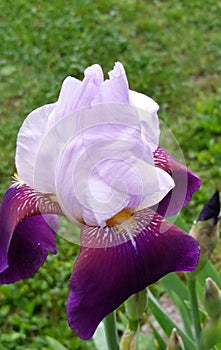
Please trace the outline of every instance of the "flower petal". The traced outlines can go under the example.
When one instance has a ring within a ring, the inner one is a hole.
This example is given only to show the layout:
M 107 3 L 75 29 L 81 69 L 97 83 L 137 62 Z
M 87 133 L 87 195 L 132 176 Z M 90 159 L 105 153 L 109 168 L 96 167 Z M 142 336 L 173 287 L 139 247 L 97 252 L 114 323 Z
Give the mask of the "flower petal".
M 30 113 L 24 121 L 19 131 L 17 139 L 16 158 L 15 156 L 16 167 L 20 178 L 21 178 L 33 188 L 33 181 L 35 160 L 38 152 L 38 150 L 44 137 L 46 127 L 49 116 L 53 110 L 56 104 L 49 104 L 36 109 Z
M 128 83 L 125 71 L 123 66 L 120 62 L 116 62 L 113 70 L 108 73 L 110 78 L 106 80 L 101 84 L 99 89 L 93 101 L 93 104 L 102 103 L 129 103 L 129 90 Z
M 165 171 L 172 176 L 175 183 L 175 187 L 168 194 L 160 203 L 156 209 L 159 214 L 163 216 L 172 216 L 177 214 L 190 200 L 194 192 L 198 191 L 201 185 L 201 181 L 199 177 L 195 174 L 188 168 L 167 152 L 159 146 L 154 153 L 154 160 L 155 166 Z
M 82 216 L 85 223 L 91 226 L 106 226 L 105 221 L 109 219 L 124 208 L 133 208 L 141 205 L 141 208 L 152 206 L 160 201 L 173 187 L 174 183 L 170 175 L 166 172 L 158 168 L 153 166 L 153 159 L 152 152 L 148 150 L 140 135 L 140 130 L 120 123 L 113 124 L 99 125 L 87 129 L 69 141 L 60 154 L 57 162 L 56 175 L 56 195 L 61 206 L 66 215 L 72 220 L 75 218 Z M 128 112 L 127 116 L 132 108 L 127 107 Z
M 48 215 L 44 216 L 38 215 L 36 216 L 27 218 L 18 224 L 13 234 L 8 252 L 8 267 L 4 271 L 0 273 L 0 284 L 13 283 L 21 279 L 23 279 L 33 275 L 37 271 L 47 258 L 49 249 L 52 253 L 56 254 L 55 234 L 58 224 L 57 215 Z
M 82 82 L 72 77 L 68 77 L 64 80 L 58 100 L 56 103 L 44 106 L 37 109 L 30 113 L 23 123 L 18 134 L 16 153 L 16 167 L 20 178 L 34 188 L 34 183 L 36 159 L 39 149 L 44 137 L 52 127 L 70 113 L 78 109 L 89 106 L 96 94 L 99 88 L 99 86 L 103 81 L 103 73 L 101 67 L 95 64 L 85 70 L 85 77 Z M 55 141 L 57 144 L 60 140 L 56 137 Z M 50 157 L 49 151 L 46 156 Z
M 79 256 L 75 264 L 74 270 L 70 281 L 70 292 L 67 304 L 67 312 L 69 324 L 83 340 L 91 338 L 96 328 L 102 319 L 120 305 L 131 295 L 143 289 L 148 285 L 155 282 L 160 278 L 166 274 L 173 271 L 192 271 L 196 266 L 198 261 L 199 251 L 198 243 L 190 236 L 181 230 L 164 220 L 157 214 L 148 209 L 135 213 L 134 218 L 139 226 L 137 230 L 141 232 L 125 243 L 119 245 L 103 248 L 83 247 Z M 86 228 L 83 232 L 83 244 L 84 242 L 84 234 L 90 238 L 90 228 Z M 134 227 L 132 224 L 131 233 L 134 234 Z M 104 237 L 102 230 L 97 231 Z
M 219 191 L 217 190 L 213 195 L 206 203 L 200 213 L 197 219 L 197 221 L 203 221 L 211 219 L 213 219 L 215 225 L 217 223 L 219 218 L 220 212 L 220 206 Z
M 105 104 L 99 104 L 73 112 L 64 118 L 53 127 L 49 131 L 45 137 L 38 151 L 38 154 L 35 161 L 34 174 L 34 183 L 33 188 L 44 193 L 55 193 L 55 171 L 60 154 L 63 150 L 74 138 L 78 137 L 79 144 L 86 148 L 88 141 L 93 139 L 93 143 L 100 142 L 102 136 L 104 142 L 111 140 L 117 141 L 117 136 L 120 141 L 127 139 L 129 141 L 131 134 L 140 134 L 140 123 L 137 111 L 134 107 L 126 104 L 119 104 L 107 103 Z M 69 161 L 75 163 L 75 159 L 78 155 L 78 149 L 76 149 Z M 92 127 L 96 127 L 92 138 L 90 131 Z M 147 150 L 148 156 L 150 152 L 153 159 L 152 153 Z M 139 136 L 138 141 L 142 138 Z
M 74 111 L 87 107 L 91 104 L 95 97 L 103 80 L 103 73 L 101 68 L 98 64 L 94 64 L 86 69 L 84 72 L 85 76 L 82 82 L 75 78 L 71 77 L 67 77 L 64 81 L 62 85 L 61 91 L 55 108 L 50 116 L 47 126 L 47 130 L 48 130 L 65 117 Z
M 154 100 L 147 96 L 141 93 L 135 91 L 129 90 L 129 99 L 132 106 L 136 107 L 139 114 L 139 118 L 140 120 L 143 139 L 145 140 L 149 147 L 151 147 L 152 151 L 155 151 L 159 143 L 160 128 L 159 127 L 159 121 L 157 113 L 159 109 L 158 104 Z
M 8 266 L 8 253 L 10 245 L 12 238 L 15 233 L 16 226 L 26 218 L 35 215 L 51 213 L 52 214 L 62 214 L 59 206 L 56 202 L 52 202 L 49 196 L 44 196 L 41 194 L 36 192 L 26 185 L 21 185 L 18 181 L 8 188 L 2 200 L 0 208 L 0 235 L 1 239 L 0 252 L 0 272 L 4 271 Z

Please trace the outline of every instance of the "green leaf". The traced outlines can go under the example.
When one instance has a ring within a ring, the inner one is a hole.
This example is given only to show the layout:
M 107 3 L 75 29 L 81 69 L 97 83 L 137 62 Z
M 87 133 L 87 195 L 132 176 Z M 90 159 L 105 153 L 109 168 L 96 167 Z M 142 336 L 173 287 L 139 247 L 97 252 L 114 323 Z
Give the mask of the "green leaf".
M 49 346 L 51 347 L 47 349 L 54 350 L 69 350 L 57 340 L 49 336 L 46 336 L 47 341 Z
M 142 332 L 139 332 L 138 337 L 138 343 L 137 350 L 155 350 L 154 345 L 154 338 L 152 337 L 150 337 Z
M 179 310 L 186 331 L 188 335 L 192 337 L 191 321 L 191 317 L 190 310 L 187 306 L 184 301 L 188 300 L 189 296 L 188 297 L 188 292 L 186 287 L 179 277 L 174 273 L 170 273 L 161 279 L 160 282 L 163 286 L 166 291 L 169 295 L 172 300 Z
M 159 345 L 161 350 L 165 350 L 166 348 L 166 344 L 164 340 L 157 329 L 150 320 L 149 322 L 150 326 L 154 335 L 154 337 L 158 343 Z
M 221 280 L 220 276 L 218 272 L 214 266 L 211 261 L 208 261 L 204 268 L 203 268 L 199 274 L 197 279 L 201 284 L 204 288 L 205 280 L 207 277 L 211 277 L 216 283 L 219 287 L 220 289 L 221 287 Z
M 193 335 L 191 326 L 191 322 L 192 322 L 189 310 L 187 307 L 187 306 L 184 301 L 185 300 L 181 300 L 178 295 L 172 292 L 171 294 L 172 296 L 172 300 L 179 310 L 183 323 L 186 332 L 193 340 Z
M 177 328 L 176 329 L 178 333 L 181 337 L 187 350 L 196 350 L 196 346 L 191 338 L 178 327 L 168 316 L 161 307 L 158 302 L 150 291 L 149 291 L 148 297 L 149 295 L 149 308 L 152 312 L 156 319 L 167 336 L 168 337 L 169 337 L 171 333 L 173 328 Z
M 204 295 L 205 281 L 207 277 L 209 277 L 213 279 L 219 287 L 220 289 L 221 287 L 221 279 L 218 273 L 218 272 L 214 266 L 211 262 L 212 261 L 208 261 L 204 268 L 201 270 L 197 277 L 197 296 L 201 303 L 204 303 Z
M 128 321 L 128 319 L 126 315 L 120 310 L 118 310 L 117 313 L 117 328 L 118 330 L 123 332 L 125 329 L 127 325 Z
M 102 321 L 97 328 L 94 334 L 93 339 L 95 346 L 97 350 L 107 350 L 107 344 L 105 334 L 104 325 Z
M 169 273 L 169 274 L 160 279 L 160 284 L 162 284 L 170 296 L 172 297 L 172 292 L 177 294 L 181 298 L 179 299 L 184 300 L 188 299 L 188 293 L 187 289 L 184 284 L 178 276 L 174 273 Z

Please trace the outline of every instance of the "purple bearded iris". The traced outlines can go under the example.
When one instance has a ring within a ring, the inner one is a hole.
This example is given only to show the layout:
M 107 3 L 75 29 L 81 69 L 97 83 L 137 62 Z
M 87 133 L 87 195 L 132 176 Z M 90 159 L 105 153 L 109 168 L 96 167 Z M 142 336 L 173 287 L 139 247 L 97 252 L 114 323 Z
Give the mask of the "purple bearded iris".
M 157 115 L 158 105 L 150 98 L 129 89 L 125 72 L 121 63 L 116 63 L 114 68 L 109 74 L 109 79 L 104 80 L 102 71 L 99 65 L 94 65 L 86 69 L 83 82 L 71 77 L 65 79 L 57 102 L 36 109 L 26 118 L 18 134 L 16 154 L 16 164 L 18 177 L 5 193 L 0 208 L 0 283 L 12 283 L 34 274 L 44 262 L 49 252 L 56 253 L 55 234 L 58 228 L 57 215 L 63 215 L 81 227 L 81 252 L 76 261 L 70 281 L 70 292 L 67 304 L 67 312 L 69 324 L 82 339 L 89 339 L 102 319 L 115 309 L 131 295 L 143 289 L 171 271 L 192 271 L 197 265 L 199 253 L 198 243 L 190 236 L 170 223 L 164 220 L 164 216 L 173 216 L 186 205 L 194 192 L 198 190 L 201 182 L 198 177 L 159 146 L 159 123 Z

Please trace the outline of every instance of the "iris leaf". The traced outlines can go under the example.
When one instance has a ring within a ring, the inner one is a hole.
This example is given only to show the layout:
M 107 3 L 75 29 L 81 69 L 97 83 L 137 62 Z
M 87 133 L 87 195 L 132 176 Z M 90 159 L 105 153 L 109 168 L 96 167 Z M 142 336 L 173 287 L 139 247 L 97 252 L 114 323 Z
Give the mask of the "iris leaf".
M 168 316 L 161 307 L 156 299 L 150 291 L 149 291 L 148 297 L 149 295 L 149 309 L 151 310 L 155 317 L 158 322 L 167 336 L 169 337 L 171 333 L 173 328 L 177 328 L 176 329 L 178 333 L 181 337 L 184 343 L 186 349 L 191 350 L 196 350 L 196 346 L 191 338 L 178 327 Z
M 180 299 L 183 300 L 187 300 L 188 298 L 188 293 L 187 289 L 179 277 L 175 273 L 172 273 L 168 274 L 162 278 L 161 278 L 160 282 L 166 290 L 170 296 L 172 296 L 171 293 L 172 291 L 178 295 L 179 295 Z
M 57 340 L 49 336 L 46 337 L 49 347 L 48 349 L 59 350 L 69 350 Z
M 163 286 L 166 291 L 169 295 L 172 300 L 179 310 L 185 329 L 187 333 L 191 336 L 192 336 L 191 323 L 191 317 L 190 310 L 184 302 L 188 300 L 188 292 L 186 287 L 179 277 L 175 273 L 171 273 L 162 278 L 160 282 Z
M 107 342 L 106 342 L 104 326 L 103 322 L 101 322 L 97 328 L 94 334 L 93 339 L 95 346 L 97 350 L 105 350 L 109 347 L 107 347 Z
M 154 337 L 158 343 L 160 347 L 161 350 L 165 350 L 166 348 L 166 344 L 164 340 L 157 329 L 150 320 L 149 323 L 154 335 Z

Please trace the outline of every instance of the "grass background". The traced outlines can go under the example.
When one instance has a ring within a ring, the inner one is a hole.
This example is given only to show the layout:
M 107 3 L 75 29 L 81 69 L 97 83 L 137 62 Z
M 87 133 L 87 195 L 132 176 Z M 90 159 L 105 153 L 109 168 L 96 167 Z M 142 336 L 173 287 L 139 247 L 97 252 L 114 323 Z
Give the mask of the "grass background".
M 2 0 L 0 6 L 0 192 L 2 196 L 15 170 L 14 163 L 16 136 L 22 122 L 28 113 L 39 106 L 56 100 L 63 80 L 68 74 L 82 79 L 84 68 L 94 63 L 99 63 L 107 74 L 117 59 L 123 63 L 126 70 L 131 89 L 145 93 L 155 99 L 161 107 L 159 116 L 172 131 L 183 153 L 187 165 L 201 176 L 204 184 L 181 215 L 189 226 L 197 215 L 202 205 L 216 189 L 221 189 L 220 181 L 221 161 L 221 88 L 220 84 L 221 64 L 221 2 L 217 0 L 168 1 L 102 0 L 97 1 L 85 0 L 46 1 Z M 67 326 L 65 311 L 65 304 L 68 293 L 68 281 L 78 248 L 58 237 L 58 257 L 50 256 L 44 266 L 34 277 L 11 286 L 0 286 L 0 349 L 57 349 L 50 338 L 54 338 L 69 349 L 93 349 L 93 343 L 80 341 Z

